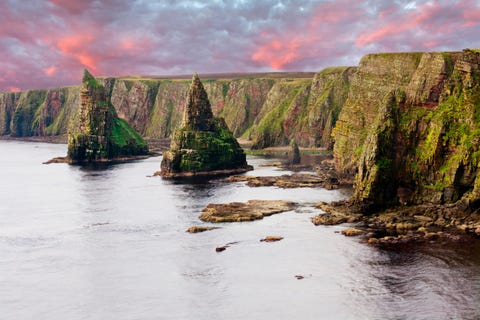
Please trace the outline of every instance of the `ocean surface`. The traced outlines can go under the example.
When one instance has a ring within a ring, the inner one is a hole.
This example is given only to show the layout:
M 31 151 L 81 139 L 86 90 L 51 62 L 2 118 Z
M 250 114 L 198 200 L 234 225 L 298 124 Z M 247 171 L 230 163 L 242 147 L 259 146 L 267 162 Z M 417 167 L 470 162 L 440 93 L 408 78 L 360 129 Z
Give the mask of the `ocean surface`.
M 190 183 L 179 183 L 150 176 L 159 169 L 161 156 L 128 163 L 90 167 L 41 163 L 54 157 L 66 155 L 66 145 L 11 141 L 0 141 L 0 319 L 116 319 L 276 319 L 480 319 L 480 243 L 438 244 L 382 250 L 363 243 L 357 238 L 347 238 L 339 233 L 345 226 L 314 226 L 309 218 L 321 212 L 313 207 L 314 202 L 339 200 L 348 197 L 349 190 L 330 191 L 320 188 L 282 189 L 271 187 L 251 188 L 242 183 L 224 183 L 217 181 Z M 250 199 L 279 199 L 296 201 L 301 205 L 294 211 L 275 215 L 253 222 L 219 224 L 220 229 L 197 234 L 185 233 L 188 226 L 205 224 L 197 218 L 208 203 L 225 203 Z M 249 157 L 248 162 L 256 167 L 252 175 L 277 175 L 289 172 L 261 165 L 272 160 L 259 157 Z M 267 235 L 283 236 L 284 240 L 274 243 L 259 242 Z M 216 253 L 215 247 L 232 243 L 224 252 Z M 296 274 L 305 277 L 298 281 Z

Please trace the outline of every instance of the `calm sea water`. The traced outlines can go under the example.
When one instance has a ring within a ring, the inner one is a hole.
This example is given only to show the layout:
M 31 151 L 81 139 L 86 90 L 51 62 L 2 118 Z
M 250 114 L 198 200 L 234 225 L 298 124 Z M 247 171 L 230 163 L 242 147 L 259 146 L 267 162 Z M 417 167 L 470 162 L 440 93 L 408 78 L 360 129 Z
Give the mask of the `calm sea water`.
M 446 246 L 434 245 L 386 251 L 374 248 L 337 233 L 345 226 L 315 227 L 309 219 L 320 212 L 311 205 L 317 201 L 331 201 L 347 197 L 348 192 L 309 188 L 304 189 L 250 188 L 241 183 L 176 183 L 149 176 L 159 168 L 160 157 L 97 168 L 60 164 L 42 165 L 43 161 L 66 154 L 66 145 L 0 141 L 0 319 L 347 319 L 480 319 L 480 247 L 478 243 Z M 251 199 L 283 199 L 297 201 L 302 205 L 295 211 L 272 216 L 255 222 L 220 224 L 221 229 L 198 234 L 185 233 L 189 226 L 203 224 L 198 218 L 201 209 L 209 203 L 223 203 Z M 257 169 L 251 174 L 268 175 L 286 173 L 273 168 L 259 166 L 268 160 L 253 157 L 248 160 Z M 284 236 L 284 240 L 273 244 L 258 241 L 268 235 Z M 217 254 L 214 247 L 234 242 L 226 251 Z M 294 275 L 303 275 L 305 279 L 297 280 Z

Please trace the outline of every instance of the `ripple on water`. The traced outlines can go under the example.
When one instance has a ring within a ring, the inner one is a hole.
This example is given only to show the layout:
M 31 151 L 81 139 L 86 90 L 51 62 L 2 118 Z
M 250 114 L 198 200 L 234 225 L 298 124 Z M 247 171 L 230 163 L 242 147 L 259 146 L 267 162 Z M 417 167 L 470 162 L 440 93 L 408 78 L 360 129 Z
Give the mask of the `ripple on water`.
M 158 170 L 161 158 L 153 158 L 126 164 L 108 165 L 100 168 L 60 165 L 44 166 L 41 162 L 66 153 L 66 146 L 22 143 L 4 143 L 0 140 L 0 166 L 3 170 L 0 191 L 0 309 L 5 319 L 64 319 L 66 314 L 70 320 L 89 319 L 243 319 L 480 319 L 480 243 L 452 245 L 397 247 L 389 250 L 379 249 L 335 233 L 344 227 L 313 226 L 310 217 L 321 212 L 312 205 L 319 201 L 332 201 L 348 197 L 348 193 L 314 188 L 297 189 L 251 188 L 242 183 L 225 184 L 214 180 L 200 183 L 180 183 L 147 176 Z M 224 203 L 251 199 L 289 200 L 302 203 L 295 211 L 272 216 L 255 222 L 219 225 L 221 229 L 193 235 L 185 232 L 188 227 L 202 223 L 198 218 L 201 209 L 209 203 Z M 287 172 L 259 165 L 268 160 L 248 157 L 256 168 L 252 175 L 279 175 Z M 258 241 L 268 235 L 283 236 L 283 241 L 268 244 Z M 237 242 L 219 254 L 214 248 L 232 242 Z

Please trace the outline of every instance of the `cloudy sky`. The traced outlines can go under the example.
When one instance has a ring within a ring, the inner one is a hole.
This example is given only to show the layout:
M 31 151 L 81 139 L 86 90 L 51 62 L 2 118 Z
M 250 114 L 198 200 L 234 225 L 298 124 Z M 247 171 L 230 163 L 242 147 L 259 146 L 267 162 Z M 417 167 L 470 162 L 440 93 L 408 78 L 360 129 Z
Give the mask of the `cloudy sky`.
M 298 71 L 317 71 L 329 66 L 358 64 L 361 55 L 372 52 L 457 50 L 480 47 L 480 0 L 448 1 L 375 0 L 339 1 L 317 0 L 83 0 L 0 0 L 0 91 L 11 91 L 76 84 L 80 81 L 83 69 L 87 68 L 95 75 L 160 75 L 229 72 Z

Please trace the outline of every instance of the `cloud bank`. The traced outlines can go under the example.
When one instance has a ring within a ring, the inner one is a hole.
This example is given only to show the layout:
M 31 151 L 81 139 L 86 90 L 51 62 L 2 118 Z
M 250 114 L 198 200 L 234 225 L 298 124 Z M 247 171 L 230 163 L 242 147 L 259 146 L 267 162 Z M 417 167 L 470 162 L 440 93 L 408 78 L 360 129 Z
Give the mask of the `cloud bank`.
M 179 1 L 169 0 L 156 1 L 144 0 L 61 0 L 27 1 L 6 0 L 0 3 L 1 18 L 0 23 L 0 91 L 14 91 L 77 84 L 80 80 L 83 68 L 88 68 L 95 76 L 192 74 L 195 70 L 200 73 L 286 71 L 318 71 L 325 67 L 339 65 L 356 65 L 362 55 L 372 52 L 457 50 L 480 47 L 480 0 L 449 1 L 443 0 L 421 1 L 400 0 L 392 1 L 362 0 L 357 1 L 293 0 L 183 0 Z

